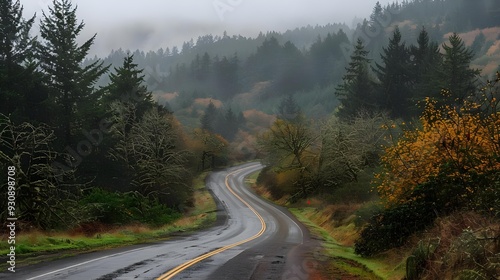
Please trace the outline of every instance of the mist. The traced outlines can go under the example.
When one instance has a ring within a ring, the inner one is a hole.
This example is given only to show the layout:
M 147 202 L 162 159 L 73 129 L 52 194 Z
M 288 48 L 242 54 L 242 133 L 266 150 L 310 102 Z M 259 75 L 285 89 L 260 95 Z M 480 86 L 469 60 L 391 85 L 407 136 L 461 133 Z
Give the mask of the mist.
M 106 1 L 88 0 L 76 0 L 72 2 L 78 6 L 77 15 L 86 25 L 79 39 L 85 41 L 97 32 L 97 37 L 89 55 L 105 56 L 113 49 L 121 48 L 125 49 L 156 50 L 160 48 L 179 46 L 185 41 L 207 34 L 220 35 L 225 31 L 230 35 L 242 35 L 248 37 L 255 37 L 261 32 L 276 31 L 281 32 L 299 27 L 310 25 L 324 25 L 330 23 L 344 23 L 352 26 L 354 18 L 363 18 L 368 17 L 377 0 L 356 0 L 352 1 L 330 0 L 296 1 L 277 0 L 273 1 L 257 0 L 222 0 L 200 1 L 195 0 L 177 1 L 152 0 L 140 2 L 132 0 L 110 0 Z M 41 18 L 42 12 L 46 12 L 51 4 L 49 0 L 23 1 L 25 18 L 37 13 L 37 25 Z M 384 0 L 380 3 L 384 5 L 392 1 Z

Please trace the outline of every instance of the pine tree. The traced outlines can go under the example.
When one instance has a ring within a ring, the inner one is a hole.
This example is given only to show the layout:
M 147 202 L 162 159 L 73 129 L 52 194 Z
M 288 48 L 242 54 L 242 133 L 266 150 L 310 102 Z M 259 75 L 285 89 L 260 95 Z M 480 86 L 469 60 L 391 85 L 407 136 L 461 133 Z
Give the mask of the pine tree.
M 53 125 L 57 126 L 59 133 L 66 145 L 72 144 L 74 135 L 81 132 L 84 127 L 92 127 L 99 118 L 99 100 L 102 92 L 96 90 L 94 86 L 100 76 L 106 72 L 109 67 L 103 67 L 103 63 L 98 60 L 85 67 L 81 64 L 87 55 L 95 39 L 95 35 L 81 45 L 77 44 L 77 38 L 84 27 L 84 22 L 77 22 L 76 11 L 70 0 L 53 0 L 53 7 L 49 7 L 48 15 L 44 11 L 40 25 L 40 33 L 42 40 L 38 47 L 39 66 L 48 77 L 46 83 L 50 90 L 49 98 L 55 106 L 52 108 L 55 116 Z
M 25 62 L 32 56 L 36 38 L 31 37 L 29 33 L 35 20 L 35 16 L 27 20 L 23 19 L 23 8 L 20 4 L 19 0 L 15 1 L 11 0 L 0 0 L 0 67 L 5 68 L 15 65 L 19 65 Z
M 7 0 L 0 0 L 0 107 L 0 112 L 7 115 L 11 115 L 11 119 L 15 122 L 28 121 L 43 121 L 46 115 L 44 111 L 44 107 L 41 103 L 46 99 L 46 92 L 41 85 L 41 77 L 40 73 L 36 71 L 36 66 L 33 60 L 34 51 L 36 43 L 36 38 L 30 36 L 30 31 L 35 20 L 35 16 L 27 20 L 23 18 L 23 9 L 19 1 Z
M 442 46 L 445 52 L 444 55 L 444 61 L 443 65 L 444 75 L 443 80 L 445 84 L 444 85 L 451 95 L 449 102 L 453 102 L 457 101 L 459 105 L 463 99 L 474 91 L 476 87 L 475 84 L 480 70 L 470 68 L 470 64 L 474 56 L 473 51 L 466 47 L 462 39 L 455 33 L 449 37 L 449 45 L 445 43 Z
M 214 133 L 221 135 L 225 139 L 229 141 L 233 141 L 238 131 L 238 127 L 239 125 L 237 116 L 234 113 L 230 107 L 224 112 L 217 112 L 214 122 Z
M 422 101 L 426 97 L 431 97 L 435 98 L 439 96 L 442 85 L 441 79 L 442 75 L 443 60 L 437 43 L 431 42 L 428 34 L 425 28 L 423 28 L 417 40 L 417 46 L 411 46 L 412 64 L 412 78 L 413 82 L 412 105 L 415 105 L 418 101 Z
M 370 16 L 370 28 L 373 30 L 380 24 L 379 21 L 383 14 L 383 9 L 379 1 L 377 1 L 375 7 L 374 7 L 371 15 Z
M 346 69 L 346 73 L 343 77 L 343 82 L 336 89 L 335 93 L 341 100 L 341 106 L 338 113 L 341 118 L 346 119 L 353 117 L 361 110 L 373 111 L 378 107 L 372 81 L 369 72 L 369 67 L 371 60 L 367 58 L 369 52 L 366 50 L 362 40 L 358 38 L 354 51 L 350 57 L 350 61 Z
M 210 132 L 214 132 L 214 123 L 218 113 L 218 111 L 213 102 L 210 102 L 205 111 L 200 121 L 201 121 L 201 127 L 202 129 Z
M 389 45 L 385 48 L 383 48 L 383 52 L 381 55 L 382 65 L 377 63 L 374 70 L 376 73 L 380 82 L 378 86 L 379 93 L 382 100 L 382 108 L 390 112 L 391 116 L 395 118 L 406 117 L 408 116 L 408 102 L 411 97 L 410 92 L 410 71 L 409 67 L 410 63 L 410 58 L 409 51 L 404 42 L 401 42 L 401 34 L 397 26 L 392 37 L 389 41 Z
M 200 70 L 201 71 L 200 74 L 201 79 L 203 80 L 207 79 L 210 75 L 210 67 L 212 63 L 211 60 L 210 55 L 206 52 L 205 52 L 201 59 Z
M 138 69 L 138 65 L 134 63 L 134 56 L 129 54 L 124 58 L 123 65 L 118 68 L 114 68 L 115 73 L 111 73 L 109 77 L 111 82 L 107 87 L 105 91 L 105 96 L 104 100 L 108 103 L 110 103 L 117 100 L 126 103 L 133 104 L 135 109 L 135 115 L 139 120 L 143 115 L 144 113 L 153 107 L 152 93 L 148 91 L 147 87 L 144 85 L 145 81 L 142 69 Z
M 219 96 L 223 100 L 229 99 L 236 94 L 239 89 L 239 74 L 238 76 L 239 60 L 236 53 L 232 58 L 229 59 L 225 56 L 219 61 L 214 62 L 215 74 L 215 79 Z
M 293 96 L 293 95 L 290 94 L 283 98 L 278 108 L 278 111 L 277 118 L 285 121 L 292 122 L 297 122 L 301 120 L 302 120 L 303 116 L 302 111 L 300 107 L 297 103 Z

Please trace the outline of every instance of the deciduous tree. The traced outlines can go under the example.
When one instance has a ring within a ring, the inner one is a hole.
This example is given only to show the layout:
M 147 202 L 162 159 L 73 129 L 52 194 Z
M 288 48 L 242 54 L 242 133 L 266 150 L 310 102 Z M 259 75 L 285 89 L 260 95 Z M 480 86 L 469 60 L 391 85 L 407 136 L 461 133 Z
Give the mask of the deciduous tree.
M 3 196 L 7 197 L 7 182 L 12 180 L 16 197 L 16 211 L 15 216 L 26 225 L 44 229 L 51 229 L 63 225 L 74 224 L 80 220 L 73 211 L 76 205 L 75 200 L 80 191 L 81 186 L 74 184 L 73 177 L 74 171 L 71 167 L 60 168 L 55 162 L 64 162 L 69 159 L 69 155 L 56 152 L 54 148 L 55 134 L 47 125 L 33 125 L 26 122 L 16 125 L 6 115 L 0 115 L 0 145 L 2 149 L 0 153 L 0 164 L 3 170 L 14 168 L 12 179 L 7 180 L 5 171 L 0 176 L 6 185 L 0 189 Z M 7 199 L 3 199 L 0 203 L 2 207 L 1 216 L 5 221 L 8 215 Z

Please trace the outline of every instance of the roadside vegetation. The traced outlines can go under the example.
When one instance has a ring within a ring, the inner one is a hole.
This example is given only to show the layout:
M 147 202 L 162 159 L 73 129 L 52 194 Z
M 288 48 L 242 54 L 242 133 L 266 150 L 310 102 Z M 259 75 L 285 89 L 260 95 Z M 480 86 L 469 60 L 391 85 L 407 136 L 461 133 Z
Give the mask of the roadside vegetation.
M 470 65 L 475 55 L 457 33 L 449 34 L 448 41 L 440 46 L 431 40 L 425 28 L 421 29 L 416 45 L 407 45 L 399 28 L 395 26 L 387 44 L 381 48 L 379 62 L 372 62 L 362 40 L 356 42 L 342 83 L 335 89 L 341 105 L 327 121 L 319 122 L 307 117 L 293 98 L 283 98 L 276 120 L 270 129 L 259 135 L 258 144 L 265 156 L 263 161 L 267 166 L 257 179 L 258 189 L 273 200 L 293 208 L 294 213 L 309 225 L 324 241 L 325 250 L 334 257 L 348 258 L 364 265 L 385 279 L 495 279 L 499 273 L 500 240 L 499 123 L 500 74 L 484 77 Z M 375 7 L 373 15 L 384 12 Z
M 84 62 L 95 39 L 95 35 L 79 45 L 80 35 L 85 25 L 77 19 L 77 9 L 70 0 L 56 0 L 41 17 L 25 19 L 20 1 L 2 0 L 0 4 L 1 21 L 0 74 L 0 163 L 3 170 L 9 170 L 10 184 L 2 186 L 0 193 L 5 199 L 0 200 L 0 220 L 16 217 L 16 233 L 20 235 L 32 232 L 77 232 L 90 236 L 100 231 L 130 225 L 156 228 L 176 221 L 197 204 L 193 179 L 206 170 L 227 164 L 229 144 L 224 138 L 205 127 L 191 130 L 184 127 L 167 107 L 154 101 L 145 81 L 144 70 L 139 68 L 131 54 L 121 59 L 120 64 L 112 69 L 99 60 L 84 66 Z M 40 20 L 40 37 L 31 36 L 35 20 Z M 105 85 L 97 86 L 97 80 L 106 75 L 110 81 Z M 7 172 L 1 172 L 0 180 L 7 182 Z M 28 251 L 27 246 L 20 245 L 15 250 Z M 16 205 L 8 204 L 8 194 Z
M 158 207 L 157 212 L 147 212 L 158 216 L 149 220 L 151 223 L 145 223 L 143 217 L 134 217 L 131 212 L 135 208 L 123 203 L 126 199 L 116 194 L 107 194 L 106 198 L 109 202 L 100 202 L 100 211 L 110 211 L 105 217 L 112 220 L 90 222 L 71 229 L 62 231 L 46 231 L 35 229 L 28 231 L 24 231 L 17 236 L 16 243 L 16 254 L 18 258 L 17 265 L 22 266 L 87 252 L 125 246 L 134 244 L 154 242 L 160 240 L 165 240 L 178 235 L 182 235 L 208 227 L 215 222 L 216 216 L 215 212 L 216 206 L 211 194 L 206 188 L 204 183 L 206 172 L 194 179 L 194 187 L 193 206 L 187 208 L 183 215 Z M 10 251 L 8 242 L 1 242 L 0 247 L 0 254 L 5 255 Z M 93 193 L 84 199 L 93 199 L 97 195 Z M 99 197 L 103 197 L 102 190 Z

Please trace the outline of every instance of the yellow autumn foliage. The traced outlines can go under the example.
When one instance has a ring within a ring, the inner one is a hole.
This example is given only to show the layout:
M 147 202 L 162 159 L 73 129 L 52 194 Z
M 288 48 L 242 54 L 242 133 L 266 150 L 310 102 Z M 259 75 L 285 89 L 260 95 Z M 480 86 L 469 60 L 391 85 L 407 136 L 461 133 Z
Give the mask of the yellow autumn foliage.
M 404 131 L 402 137 L 394 144 L 386 148 L 385 153 L 382 157 L 383 171 L 376 175 L 377 191 L 387 206 L 408 202 L 415 187 L 429 181 L 438 176 L 445 176 L 452 179 L 456 182 L 471 182 L 473 176 L 494 173 L 500 171 L 500 117 L 497 85 L 500 79 L 497 73 L 497 79 L 482 89 L 479 94 L 460 105 L 438 105 L 436 101 L 426 98 L 426 107 L 421 119 L 421 128 Z M 464 183 L 464 187 L 470 192 L 474 192 L 474 186 Z

